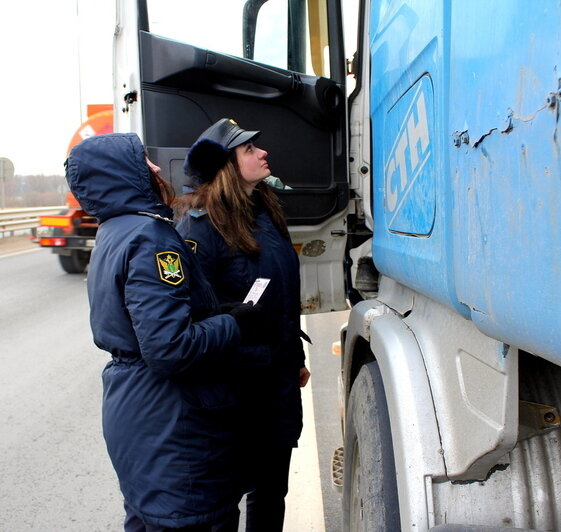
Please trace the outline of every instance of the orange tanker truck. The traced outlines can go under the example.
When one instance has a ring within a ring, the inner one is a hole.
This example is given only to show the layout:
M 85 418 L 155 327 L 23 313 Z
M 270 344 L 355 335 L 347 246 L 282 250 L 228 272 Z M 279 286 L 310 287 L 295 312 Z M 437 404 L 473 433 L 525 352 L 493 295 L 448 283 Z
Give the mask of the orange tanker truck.
M 95 241 L 95 236 L 98 225 L 96 219 L 88 215 L 81 207 L 72 194 L 68 192 L 64 209 L 58 215 L 41 216 L 37 230 L 37 241 L 40 246 L 51 248 L 53 253 L 57 254 L 62 268 L 68 273 L 81 273 L 86 270 Z M 85 138 L 97 135 L 111 133 L 113 129 L 113 116 L 112 105 L 87 105 L 88 119 L 82 123 L 73 136 L 68 147 L 68 153 L 77 144 Z

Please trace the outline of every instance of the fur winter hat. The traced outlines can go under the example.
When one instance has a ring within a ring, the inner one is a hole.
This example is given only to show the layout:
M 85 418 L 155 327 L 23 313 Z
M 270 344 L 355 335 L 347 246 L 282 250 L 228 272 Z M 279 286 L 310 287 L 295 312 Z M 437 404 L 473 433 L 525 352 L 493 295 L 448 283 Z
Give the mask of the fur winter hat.
M 187 177 L 186 182 L 186 187 L 196 187 L 213 180 L 218 172 L 226 163 L 230 154 L 233 149 L 254 139 L 260 135 L 260 131 L 247 131 L 239 127 L 233 119 L 222 118 L 204 131 L 190 149 L 184 161 L 184 172 Z

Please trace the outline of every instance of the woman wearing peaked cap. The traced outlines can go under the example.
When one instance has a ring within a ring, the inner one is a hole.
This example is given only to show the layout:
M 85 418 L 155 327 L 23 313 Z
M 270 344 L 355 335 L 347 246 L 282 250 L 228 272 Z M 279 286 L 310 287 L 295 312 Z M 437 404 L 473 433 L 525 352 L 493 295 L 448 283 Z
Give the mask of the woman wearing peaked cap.
M 126 512 L 125 530 L 155 532 L 172 531 L 211 532 L 213 523 L 223 520 L 237 507 L 241 493 L 234 482 L 233 459 L 233 412 L 235 400 L 231 390 L 229 361 L 241 338 L 251 334 L 252 329 L 244 324 L 249 316 L 258 320 L 258 310 L 248 305 L 239 306 L 231 315 L 219 314 L 216 299 L 198 266 L 196 259 L 172 226 L 170 203 L 174 196 L 171 188 L 159 175 L 159 168 L 146 158 L 144 148 L 136 134 L 112 134 L 88 138 L 73 149 L 67 162 L 67 180 L 71 190 L 85 210 L 100 221 L 87 279 L 91 326 L 95 344 L 112 355 L 103 372 L 103 429 L 108 451 L 124 495 Z
M 297 446 L 302 427 L 301 386 L 305 386 L 309 377 L 306 367 L 300 327 L 300 283 L 298 258 L 292 246 L 283 214 L 276 196 L 264 181 L 271 173 L 266 158 L 269 154 L 252 143 L 261 132 L 244 130 L 232 119 L 221 119 L 202 133 L 187 155 L 184 166 L 189 193 L 178 199 L 184 215 L 176 228 L 192 247 L 221 302 L 226 308 L 243 300 L 257 277 L 271 279 L 259 302 L 265 308 L 266 323 L 263 345 L 241 346 L 237 353 L 237 395 L 243 415 L 243 461 L 247 499 L 246 532 L 273 532 L 282 531 L 285 507 L 284 499 L 288 489 L 288 474 L 292 448 Z

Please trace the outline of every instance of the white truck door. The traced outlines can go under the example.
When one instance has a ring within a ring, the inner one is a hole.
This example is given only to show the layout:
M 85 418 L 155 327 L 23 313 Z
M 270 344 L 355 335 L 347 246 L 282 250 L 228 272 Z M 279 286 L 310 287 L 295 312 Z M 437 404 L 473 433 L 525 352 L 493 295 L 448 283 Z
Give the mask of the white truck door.
M 346 240 L 346 212 L 349 198 L 345 80 L 346 73 L 339 0 L 208 0 L 201 2 L 142 0 L 118 0 L 114 57 L 115 131 L 136 131 L 143 140 L 151 157 L 162 168 L 162 172 L 180 194 L 183 183 L 183 159 L 200 132 L 222 117 L 233 118 L 244 128 L 263 131 L 257 144 L 269 152 L 268 159 L 273 175 L 289 188 L 275 189 L 284 207 L 301 265 L 303 313 L 314 313 L 346 308 L 343 266 Z

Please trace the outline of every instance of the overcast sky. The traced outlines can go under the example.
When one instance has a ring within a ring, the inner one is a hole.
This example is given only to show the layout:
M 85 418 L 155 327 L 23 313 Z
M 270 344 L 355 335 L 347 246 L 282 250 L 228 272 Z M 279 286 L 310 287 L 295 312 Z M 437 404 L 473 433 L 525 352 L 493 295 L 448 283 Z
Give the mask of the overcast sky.
M 70 139 L 86 116 L 86 104 L 112 103 L 112 79 L 111 52 L 115 13 L 114 0 L 57 0 L 53 2 L 42 0 L 0 0 L 0 157 L 6 157 L 13 162 L 16 175 L 53 174 L 64 175 L 63 164 Z M 79 55 L 82 62 L 79 70 Z

